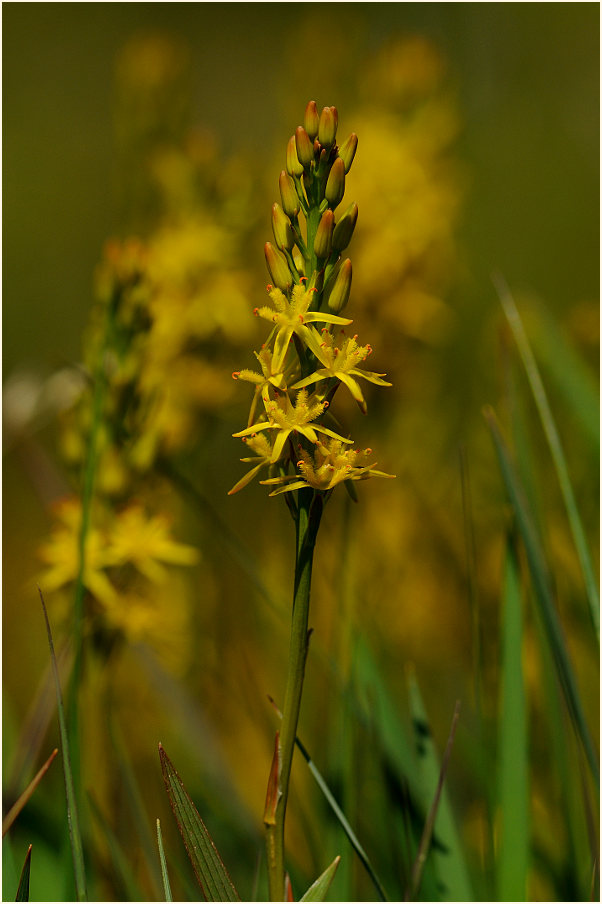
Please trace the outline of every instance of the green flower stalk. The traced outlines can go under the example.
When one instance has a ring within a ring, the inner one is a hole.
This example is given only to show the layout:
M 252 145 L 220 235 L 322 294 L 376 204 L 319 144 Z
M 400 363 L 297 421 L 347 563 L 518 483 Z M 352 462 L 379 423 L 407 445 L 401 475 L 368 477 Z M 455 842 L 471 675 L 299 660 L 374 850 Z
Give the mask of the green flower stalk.
M 368 410 L 358 378 L 380 386 L 390 386 L 383 375 L 359 367 L 373 350 L 344 331 L 353 321 L 340 315 L 350 297 L 352 269 L 350 260 L 340 257 L 352 239 L 359 211 L 355 203 L 348 205 L 337 223 L 335 212 L 343 200 L 346 179 L 357 149 L 357 137 L 353 132 L 340 149 L 335 142 L 339 118 L 335 107 L 325 107 L 319 116 L 315 101 L 308 102 L 303 123 L 290 138 L 286 150 L 286 170 L 279 173 L 280 204 L 272 206 L 272 223 L 275 245 L 267 241 L 264 251 L 272 283 L 267 288 L 271 304 L 255 308 L 255 315 L 271 324 L 270 332 L 260 351 L 255 353 L 262 372 L 246 369 L 233 373 L 234 378 L 255 385 L 247 427 L 234 434 L 256 454 L 240 459 L 254 466 L 229 492 L 234 495 L 263 470 L 262 484 L 271 488 L 271 496 L 284 494 L 296 526 L 296 561 L 288 673 L 281 728 L 276 744 L 265 809 L 266 837 L 270 900 L 283 901 L 285 892 L 284 828 L 291 767 L 299 717 L 309 637 L 308 624 L 313 556 L 323 509 L 337 484 L 343 483 L 353 497 L 351 483 L 375 476 L 393 477 L 377 469 L 371 449 L 355 450 L 333 413 L 332 402 L 341 385 L 349 391 L 364 414 Z

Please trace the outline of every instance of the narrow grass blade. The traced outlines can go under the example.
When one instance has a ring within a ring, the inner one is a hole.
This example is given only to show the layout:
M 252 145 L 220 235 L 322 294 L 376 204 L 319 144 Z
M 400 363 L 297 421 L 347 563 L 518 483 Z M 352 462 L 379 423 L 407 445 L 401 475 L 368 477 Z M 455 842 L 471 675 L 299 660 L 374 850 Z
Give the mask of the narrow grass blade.
M 42 592 L 38 587 L 45 620 L 57 699 L 57 705 L 64 774 L 67 809 L 67 816 L 75 882 L 76 896 L 78 901 L 87 901 L 85 871 L 83 849 L 79 825 L 78 809 L 74 789 L 70 758 L 69 742 L 61 689 L 50 624 Z
M 523 541 L 536 598 L 549 645 L 553 656 L 557 673 L 575 729 L 581 740 L 593 776 L 599 789 L 600 778 L 598 763 L 587 725 L 576 682 L 554 603 L 549 573 L 539 538 L 520 483 L 493 410 L 487 406 L 484 413 L 492 435 L 504 483 L 517 520 L 517 526 Z
M 156 823 L 158 847 L 165 898 L 166 902 L 172 902 L 173 900 L 164 849 L 161 828 L 160 821 L 157 817 Z
M 29 901 L 30 868 L 31 862 L 32 845 L 30 843 L 26 856 L 20 878 L 17 894 L 15 900 L 18 901 Z
M 600 603 L 596 580 L 585 534 L 576 503 L 561 442 L 542 381 L 517 308 L 513 298 L 504 280 L 498 274 L 494 281 L 504 312 L 513 333 L 527 376 L 549 446 L 567 513 L 569 523 L 583 574 L 592 624 L 598 641 L 600 640 Z
M 382 901 L 388 900 L 385 890 L 368 856 L 327 784 L 301 740 L 297 736 L 294 742 L 305 760 L 312 775 L 352 846 L 354 850 L 371 879 Z M 270 701 L 281 718 L 281 713 L 270 696 Z
M 302 902 L 309 901 L 324 902 L 333 879 L 341 858 L 338 855 L 333 862 L 309 888 L 300 900 Z
M 501 901 L 525 901 L 529 848 L 528 805 L 528 747 L 526 702 L 522 666 L 522 598 L 517 557 L 513 542 L 509 540 L 506 556 L 503 595 L 502 636 L 502 692 L 500 712 L 498 751 L 499 772 L 498 779 L 498 801 L 501 820 L 501 829 L 496 868 L 497 899 Z
M 127 856 L 122 846 L 101 810 L 96 800 L 90 794 L 89 799 L 91 809 L 95 819 L 98 823 L 106 841 L 110 854 L 115 880 L 129 901 L 142 901 L 145 897 L 136 878 Z
M 51 755 L 38 772 L 27 788 L 21 795 L 5 816 L 2 823 L 2 836 L 4 836 L 16 819 L 31 797 L 52 763 L 58 753 L 58 749 L 56 747 Z
M 439 765 L 427 717 L 415 677 L 411 672 L 409 678 L 410 702 L 419 758 L 419 767 L 423 783 L 423 793 L 429 795 L 429 807 L 416 859 L 412 871 L 408 900 L 415 897 L 420 885 L 422 874 L 433 836 L 437 839 L 437 847 L 432 849 L 432 856 L 438 876 L 441 900 L 454 901 L 468 901 L 473 898 L 460 840 L 457 834 L 449 802 L 444 789 L 444 783 L 454 741 L 459 712 L 459 703 L 456 704 L 449 735 L 441 766 Z
M 212 901 L 239 901 L 240 899 L 212 840 L 206 828 L 171 761 L 160 743 L 159 752 L 162 772 L 170 803 L 198 882 L 207 900 Z
M 123 785 L 125 801 L 129 807 L 133 821 L 133 828 L 136 835 L 138 845 L 143 853 L 153 887 L 153 893 L 157 898 L 161 892 L 162 884 L 159 866 L 156 857 L 155 841 L 153 835 L 145 809 L 140 788 L 127 748 L 116 720 L 109 719 L 109 738 L 115 755 Z

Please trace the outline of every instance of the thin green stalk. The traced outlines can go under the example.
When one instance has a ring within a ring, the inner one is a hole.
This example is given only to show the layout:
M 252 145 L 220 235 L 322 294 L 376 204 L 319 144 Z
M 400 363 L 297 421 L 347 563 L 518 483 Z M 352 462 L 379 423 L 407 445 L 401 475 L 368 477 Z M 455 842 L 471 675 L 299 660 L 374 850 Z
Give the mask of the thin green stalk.
M 84 607 L 86 560 L 86 545 L 90 526 L 93 495 L 98 456 L 98 435 L 101 421 L 106 389 L 105 362 L 105 353 L 109 345 L 113 324 L 113 319 L 117 300 L 114 295 L 106 308 L 104 331 L 93 383 L 92 418 L 84 467 L 81 500 L 81 522 L 78 540 L 78 570 L 75 584 L 74 597 L 73 635 L 74 657 L 68 703 L 68 725 L 72 763 L 73 780 L 77 799 L 79 799 L 80 775 L 79 713 L 78 701 L 82 670 Z
M 585 534 L 576 503 L 561 442 L 536 362 L 530 347 L 524 327 L 514 300 L 507 285 L 500 275 L 496 274 L 493 279 L 505 315 L 512 330 L 527 375 L 553 460 L 584 579 L 591 621 L 598 641 L 600 640 L 600 606 L 596 580 Z
M 270 901 L 282 901 L 284 893 L 284 829 L 291 768 L 299 717 L 305 669 L 309 640 L 308 625 L 313 554 L 323 506 L 321 494 L 308 490 L 299 490 L 297 529 L 297 551 L 288 674 L 278 752 L 278 790 L 273 822 L 267 823 L 266 840 Z

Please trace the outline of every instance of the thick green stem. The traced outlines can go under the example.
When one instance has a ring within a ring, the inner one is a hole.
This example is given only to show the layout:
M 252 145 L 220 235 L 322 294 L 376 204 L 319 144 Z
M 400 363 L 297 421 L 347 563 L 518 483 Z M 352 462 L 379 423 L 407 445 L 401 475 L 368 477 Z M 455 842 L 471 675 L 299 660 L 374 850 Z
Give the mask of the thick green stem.
M 322 512 L 323 503 L 321 494 L 308 489 L 299 491 L 297 526 L 297 550 L 292 620 L 287 682 L 279 744 L 278 767 L 278 792 L 273 822 L 268 823 L 266 839 L 270 901 L 282 901 L 284 897 L 284 827 L 292 761 L 298 724 L 309 639 L 308 626 L 311 580 L 314 549 Z

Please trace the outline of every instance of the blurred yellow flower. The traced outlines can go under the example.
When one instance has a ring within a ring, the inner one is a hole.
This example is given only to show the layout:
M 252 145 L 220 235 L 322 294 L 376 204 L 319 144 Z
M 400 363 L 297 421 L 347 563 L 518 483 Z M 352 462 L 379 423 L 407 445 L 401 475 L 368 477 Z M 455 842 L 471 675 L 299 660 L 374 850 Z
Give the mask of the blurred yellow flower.
M 160 583 L 166 579 L 168 573 L 163 564 L 184 565 L 194 565 L 198 560 L 198 551 L 192 547 L 176 542 L 169 536 L 169 520 L 163 515 L 148 516 L 140 506 L 132 506 L 117 515 L 108 538 L 107 561 L 112 566 L 131 564 L 153 583 Z

